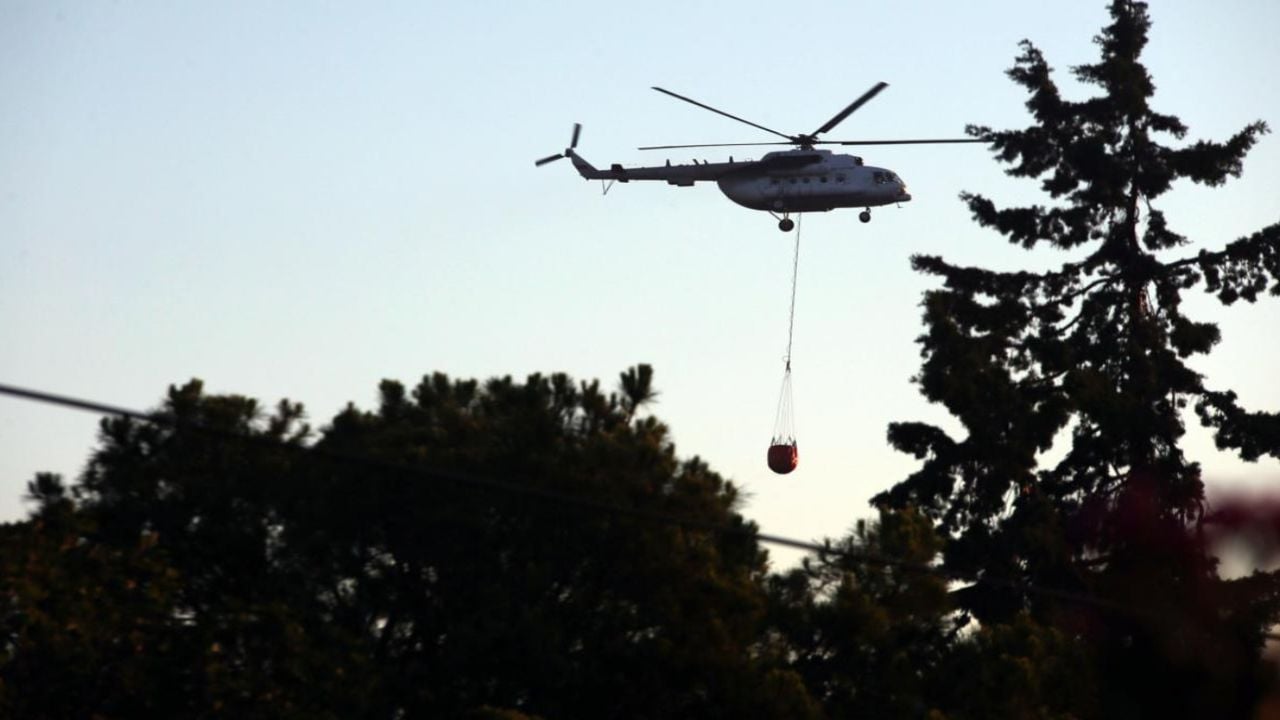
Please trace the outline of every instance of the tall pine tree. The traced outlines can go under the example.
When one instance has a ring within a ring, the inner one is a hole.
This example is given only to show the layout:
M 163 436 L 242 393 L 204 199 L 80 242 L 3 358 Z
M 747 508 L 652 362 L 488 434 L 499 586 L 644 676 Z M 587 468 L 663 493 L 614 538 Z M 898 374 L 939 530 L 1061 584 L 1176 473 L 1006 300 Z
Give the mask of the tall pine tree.
M 1275 619 L 1280 576 L 1263 574 L 1231 582 L 1218 578 L 1215 559 L 1201 532 L 1207 509 L 1200 465 L 1179 448 L 1190 407 L 1222 446 L 1251 461 L 1265 455 L 1280 458 L 1280 414 L 1245 410 L 1234 393 L 1187 367 L 1188 358 L 1209 352 L 1221 337 L 1216 326 L 1184 315 L 1183 294 L 1199 286 L 1227 304 L 1280 292 L 1280 223 L 1211 251 L 1190 254 L 1155 202 L 1180 178 L 1215 187 L 1241 174 L 1244 156 L 1268 127 L 1256 121 L 1223 142 L 1183 140 L 1188 130 L 1180 120 L 1150 107 L 1155 85 L 1140 59 L 1150 26 L 1145 2 L 1113 0 L 1110 23 L 1096 38 L 1100 60 L 1071 69 L 1076 78 L 1101 92 L 1079 103 L 1064 98 L 1042 53 L 1027 40 L 1008 75 L 1026 89 L 1033 125 L 1017 131 L 970 126 L 970 134 L 988 141 L 1011 176 L 1038 179 L 1049 203 L 1004 209 L 980 194 L 962 194 L 976 221 L 1031 251 L 1049 247 L 1072 252 L 1072 259 L 1049 272 L 1005 272 L 958 266 L 932 255 L 912 258 L 916 270 L 941 277 L 943 286 L 926 294 L 922 369 L 917 380 L 926 397 L 945 406 L 965 427 L 962 439 L 922 422 L 890 425 L 890 443 L 924 461 L 920 469 L 875 500 L 886 507 L 920 507 L 949 538 L 944 554 L 947 567 L 974 580 L 956 595 L 961 606 L 987 624 L 1008 622 L 1020 612 L 1072 630 L 1094 647 L 1105 683 L 1101 705 L 1108 714 L 1135 710 L 1222 713 L 1247 707 L 1261 690 L 1253 679 L 1266 630 Z M 1068 431 L 1070 447 L 1055 464 L 1045 457 Z

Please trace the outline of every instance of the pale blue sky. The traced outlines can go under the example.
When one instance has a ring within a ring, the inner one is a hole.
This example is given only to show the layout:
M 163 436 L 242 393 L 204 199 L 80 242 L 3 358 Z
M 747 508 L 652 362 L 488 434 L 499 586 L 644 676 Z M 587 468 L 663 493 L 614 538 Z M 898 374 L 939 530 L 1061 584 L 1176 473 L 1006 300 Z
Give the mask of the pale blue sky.
M 916 467 L 884 443 L 887 422 L 916 419 L 952 424 L 908 383 L 918 364 L 919 294 L 932 282 L 909 271 L 910 253 L 939 253 L 958 263 L 1044 268 L 1065 256 L 1044 249 L 1029 254 L 974 226 L 956 196 L 962 190 L 982 192 L 1005 204 L 1038 199 L 1033 183 L 1006 178 L 981 146 L 866 148 L 867 163 L 892 168 L 907 181 L 916 200 L 862 225 L 851 211 L 805 217 L 793 363 L 801 469 L 776 477 L 764 465 L 785 348 L 791 241 L 768 216 L 734 206 L 712 186 L 618 185 L 605 197 L 562 162 L 535 170 L 533 160 L 564 148 L 573 122 L 585 124 L 579 152 L 597 164 L 661 163 L 669 155 L 637 152 L 639 144 L 766 141 L 770 137 L 653 92 L 657 84 L 785 132 L 811 131 L 878 80 L 891 86 L 830 134 L 840 138 L 956 136 L 966 123 L 1024 126 L 1023 93 L 1004 76 L 1024 36 L 1039 44 L 1071 93 L 1067 67 L 1096 59 L 1090 39 L 1106 22 L 1105 2 L 719 3 L 90 3 L 0 1 L 0 381 L 134 407 L 154 407 L 169 384 L 202 377 L 211 391 L 300 400 L 320 424 L 348 401 L 371 408 L 382 377 L 412 383 L 433 369 L 467 377 L 558 370 L 612 384 L 627 365 L 652 362 L 661 398 L 653 410 L 671 425 L 680 454 L 700 454 L 749 492 L 746 513 L 770 532 L 808 538 L 839 534 L 868 512 L 866 500 Z M 1181 116 L 1195 136 L 1219 139 L 1260 117 L 1280 129 L 1279 2 L 1254 0 L 1214 3 L 1156 0 L 1147 62 L 1158 84 L 1157 108 Z M 94 443 L 94 416 L 0 397 L 0 520 L 21 517 L 23 485 L 38 469 L 76 475 Z M 1181 187 L 1163 203 L 1176 229 L 1212 248 L 1280 219 L 1280 136 L 1271 135 L 1247 159 L 1244 177 L 1219 190 Z M 1279 409 L 1280 301 L 1223 310 L 1197 297 L 1192 307 L 1205 318 L 1223 318 L 1224 344 L 1201 368 L 1217 387 L 1235 387 L 1250 408 Z M 1217 488 L 1280 483 L 1280 463 L 1245 465 L 1219 456 L 1202 435 L 1188 444 Z M 708 148 L 668 157 L 720 159 L 729 153 Z

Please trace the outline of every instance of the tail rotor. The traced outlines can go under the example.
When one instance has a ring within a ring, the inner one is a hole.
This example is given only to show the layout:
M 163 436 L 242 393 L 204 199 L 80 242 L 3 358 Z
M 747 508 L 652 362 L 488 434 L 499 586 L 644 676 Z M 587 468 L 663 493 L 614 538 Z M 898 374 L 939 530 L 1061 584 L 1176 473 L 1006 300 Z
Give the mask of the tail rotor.
M 570 146 L 564 152 L 545 157 L 536 161 L 534 165 L 539 167 L 549 163 L 560 159 L 569 157 L 578 144 L 581 130 L 581 124 L 575 123 L 573 129 Z

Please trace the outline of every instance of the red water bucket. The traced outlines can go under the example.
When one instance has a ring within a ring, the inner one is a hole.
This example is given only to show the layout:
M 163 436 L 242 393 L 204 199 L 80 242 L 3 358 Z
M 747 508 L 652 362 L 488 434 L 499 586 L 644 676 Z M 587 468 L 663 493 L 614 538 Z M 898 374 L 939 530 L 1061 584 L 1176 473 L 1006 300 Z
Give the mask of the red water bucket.
M 768 467 L 777 474 L 788 474 L 796 468 L 798 463 L 798 450 L 796 444 L 774 444 L 769 447 L 767 455 Z

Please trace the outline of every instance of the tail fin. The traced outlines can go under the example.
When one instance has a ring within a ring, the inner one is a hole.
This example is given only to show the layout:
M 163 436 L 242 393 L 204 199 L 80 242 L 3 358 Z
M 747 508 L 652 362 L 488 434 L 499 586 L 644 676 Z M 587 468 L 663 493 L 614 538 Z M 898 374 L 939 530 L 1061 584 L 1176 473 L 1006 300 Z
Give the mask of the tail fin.
M 574 166 L 582 177 L 586 179 L 608 179 L 613 177 L 611 173 L 601 172 L 587 161 L 570 148 L 567 153 Z

